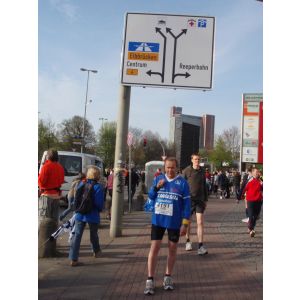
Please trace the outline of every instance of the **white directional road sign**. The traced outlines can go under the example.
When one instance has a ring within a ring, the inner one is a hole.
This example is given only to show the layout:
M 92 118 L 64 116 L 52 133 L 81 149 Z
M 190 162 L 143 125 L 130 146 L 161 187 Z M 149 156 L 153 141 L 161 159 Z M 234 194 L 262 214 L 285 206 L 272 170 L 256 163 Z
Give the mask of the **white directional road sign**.
M 215 17 L 160 14 L 127 13 L 124 34 L 124 40 L 122 58 L 122 63 L 121 84 L 126 85 L 155 86 L 177 88 L 190 88 L 207 90 L 212 89 L 214 46 Z

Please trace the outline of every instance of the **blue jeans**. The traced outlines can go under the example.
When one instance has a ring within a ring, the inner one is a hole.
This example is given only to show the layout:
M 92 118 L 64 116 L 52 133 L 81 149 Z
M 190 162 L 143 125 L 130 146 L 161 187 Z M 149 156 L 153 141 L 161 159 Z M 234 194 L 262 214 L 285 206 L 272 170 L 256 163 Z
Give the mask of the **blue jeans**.
M 75 220 L 75 234 L 73 238 L 72 238 L 69 255 L 69 259 L 72 260 L 77 261 L 78 259 L 81 240 L 82 236 L 86 223 L 87 222 L 83 222 Z M 99 239 L 98 234 L 98 224 L 96 223 L 87 223 L 89 224 L 90 234 L 90 240 L 92 245 L 92 249 L 94 253 L 97 253 L 100 249 Z

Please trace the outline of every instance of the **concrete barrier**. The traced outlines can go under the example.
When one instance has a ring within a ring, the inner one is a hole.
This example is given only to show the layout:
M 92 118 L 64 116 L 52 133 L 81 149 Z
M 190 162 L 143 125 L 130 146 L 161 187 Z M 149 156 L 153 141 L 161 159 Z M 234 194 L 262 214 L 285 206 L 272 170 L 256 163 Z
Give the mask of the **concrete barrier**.
M 50 240 L 51 234 L 57 230 L 58 226 L 59 202 L 59 200 L 57 199 L 50 198 L 46 196 L 41 196 L 39 199 L 39 219 L 38 242 L 38 254 L 39 258 L 52 257 L 56 257 L 56 240 Z

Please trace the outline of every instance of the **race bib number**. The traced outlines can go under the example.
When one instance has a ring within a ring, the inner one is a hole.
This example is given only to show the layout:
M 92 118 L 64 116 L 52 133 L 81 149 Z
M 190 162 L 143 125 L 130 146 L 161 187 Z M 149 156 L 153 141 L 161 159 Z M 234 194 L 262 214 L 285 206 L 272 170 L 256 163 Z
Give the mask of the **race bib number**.
M 173 204 L 165 203 L 156 203 L 155 206 L 155 214 L 167 215 L 168 216 L 173 216 Z

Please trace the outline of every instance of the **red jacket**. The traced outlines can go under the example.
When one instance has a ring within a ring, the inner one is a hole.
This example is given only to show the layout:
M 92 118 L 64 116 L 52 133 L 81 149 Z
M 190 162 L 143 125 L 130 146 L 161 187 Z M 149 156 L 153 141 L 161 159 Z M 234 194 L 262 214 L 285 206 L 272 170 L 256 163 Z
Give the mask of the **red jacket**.
M 43 194 L 60 194 L 60 190 L 59 190 L 61 186 L 64 182 L 64 170 L 62 166 L 57 162 L 53 162 L 49 160 L 47 160 L 42 168 L 38 177 L 38 185 L 40 189 Z
M 112 190 L 113 188 L 114 173 L 112 173 L 108 176 L 107 183 L 107 188 L 108 190 Z
M 246 200 L 249 201 L 262 201 L 263 197 L 262 192 L 263 189 L 262 182 L 258 179 L 252 177 L 248 182 L 243 192 L 243 194 L 246 193 Z

